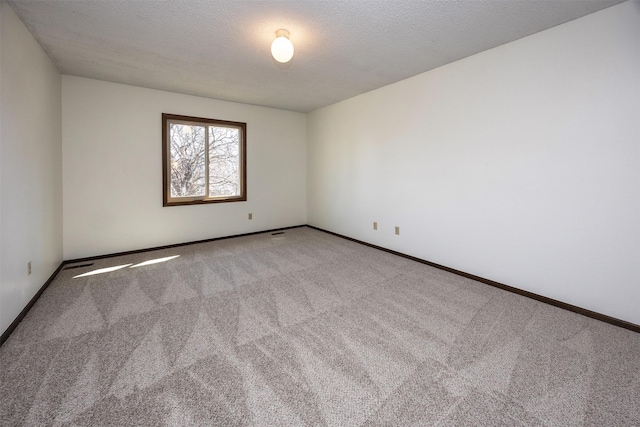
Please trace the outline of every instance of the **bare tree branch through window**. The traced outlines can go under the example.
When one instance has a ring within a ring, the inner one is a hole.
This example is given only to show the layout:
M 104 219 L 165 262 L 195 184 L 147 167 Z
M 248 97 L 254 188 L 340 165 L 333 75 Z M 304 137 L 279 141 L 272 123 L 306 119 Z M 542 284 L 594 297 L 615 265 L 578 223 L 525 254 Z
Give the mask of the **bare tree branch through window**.
M 163 147 L 164 205 L 189 204 L 228 201 L 246 200 L 245 160 L 246 143 L 245 139 L 246 123 L 241 123 L 163 114 Z

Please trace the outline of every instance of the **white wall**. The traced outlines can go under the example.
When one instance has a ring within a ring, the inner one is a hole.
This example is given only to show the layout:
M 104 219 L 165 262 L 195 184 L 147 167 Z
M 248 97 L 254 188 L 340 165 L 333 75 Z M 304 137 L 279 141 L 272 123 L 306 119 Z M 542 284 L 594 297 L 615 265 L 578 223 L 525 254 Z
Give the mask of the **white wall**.
M 621 319 L 640 324 L 640 2 L 628 2 L 311 113 L 308 120 L 308 223 L 316 226 Z M 401 226 L 401 236 L 393 235 L 393 226 Z M 379 222 L 379 231 L 372 231 L 372 221 Z
M 0 99 L 0 137 L 1 141 L 0 166 L 0 333 L 4 332 L 62 261 L 61 94 L 61 77 L 56 68 L 33 37 L 8 5 L 0 1 Z M 32 275 L 27 275 L 27 262 L 32 261 Z
M 70 76 L 63 76 L 63 115 L 64 259 L 71 259 L 257 231 L 306 223 L 306 116 L 299 113 L 166 92 Z M 247 201 L 220 204 L 162 207 L 162 158 L 161 113 L 166 113 L 247 122 Z M 246 215 L 251 212 L 254 219 L 249 222 Z

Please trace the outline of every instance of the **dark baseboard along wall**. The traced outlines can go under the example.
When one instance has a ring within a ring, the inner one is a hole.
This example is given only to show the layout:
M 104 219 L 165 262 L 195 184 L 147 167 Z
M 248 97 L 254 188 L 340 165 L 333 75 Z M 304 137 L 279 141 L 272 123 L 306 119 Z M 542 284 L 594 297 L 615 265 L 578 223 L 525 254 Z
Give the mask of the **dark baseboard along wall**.
M 352 241 L 380 250 L 409 259 L 464 277 L 495 287 L 517 294 L 573 312 L 640 333 L 640 325 L 629 322 L 586 309 L 557 300 L 514 287 L 487 279 L 415 257 L 365 242 L 316 227 L 308 225 L 308 227 Z
M 34 296 L 11 324 L 3 333 L 0 337 L 0 346 L 2 346 L 26 315 L 46 289 L 53 281 L 57 275 L 64 267 L 68 265 L 108 258 L 147 252 L 184 246 L 215 241 L 220 240 L 278 231 L 295 228 L 304 227 L 305 225 L 300 225 L 287 227 L 269 230 L 233 235 L 182 243 L 161 246 L 109 254 L 97 256 L 68 260 L 63 261 L 55 271 Z
M 307 227 L 380 250 L 399 256 L 464 277 L 523 296 L 564 309 L 639 333 L 640 329 L 639 325 L 589 310 L 537 294 L 467 273 L 425 260 L 362 241 L 310 225 L 299 225 L 293 226 L 215 238 L 156 247 L 97 256 L 63 261 L 7 329 L 0 337 L 0 346 L 6 341 L 46 289 L 53 281 L 59 272 L 67 265 L 107 258 L 134 254 L 220 240 L 259 234 L 282 231 L 295 228 Z
M 65 264 L 64 260 L 57 268 L 44 284 L 33 297 L 23 309 L 16 318 L 7 329 L 0 337 L 0 347 L 8 339 L 11 333 L 15 330 L 19 323 L 23 320 L 26 315 L 46 289 L 55 278 L 62 269 Z

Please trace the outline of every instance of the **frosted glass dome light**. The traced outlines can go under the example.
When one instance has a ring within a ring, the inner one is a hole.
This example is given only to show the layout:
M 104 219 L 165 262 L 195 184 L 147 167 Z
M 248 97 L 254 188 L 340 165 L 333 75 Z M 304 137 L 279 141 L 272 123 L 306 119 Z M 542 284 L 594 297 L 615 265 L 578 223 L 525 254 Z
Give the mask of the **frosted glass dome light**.
M 271 53 L 275 60 L 281 63 L 285 63 L 289 62 L 292 58 L 294 53 L 294 47 L 289 38 L 289 31 L 281 29 L 276 32 L 276 37 L 271 46 Z

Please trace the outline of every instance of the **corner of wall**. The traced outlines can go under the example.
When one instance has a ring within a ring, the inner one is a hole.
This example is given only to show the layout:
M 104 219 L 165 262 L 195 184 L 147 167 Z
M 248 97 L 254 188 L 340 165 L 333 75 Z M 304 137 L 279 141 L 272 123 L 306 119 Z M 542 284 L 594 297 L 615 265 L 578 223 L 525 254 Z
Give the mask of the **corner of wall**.
M 1 145 L 0 156 L 0 278 L 0 332 L 5 330 L 56 270 L 62 261 L 62 184 L 61 75 L 47 54 L 8 4 L 0 1 L 0 132 Z

